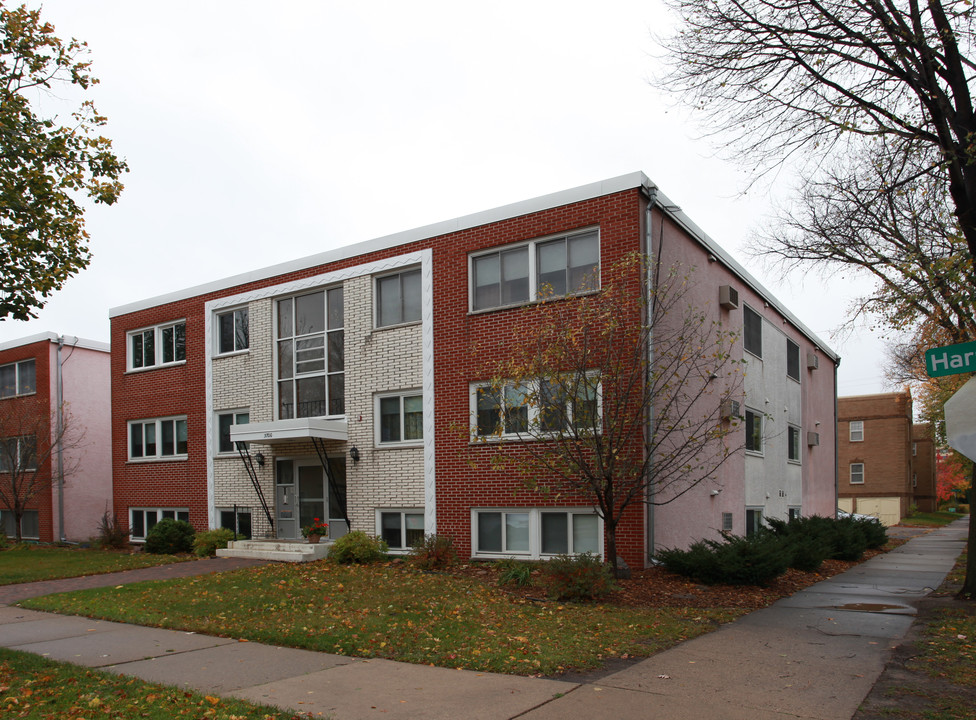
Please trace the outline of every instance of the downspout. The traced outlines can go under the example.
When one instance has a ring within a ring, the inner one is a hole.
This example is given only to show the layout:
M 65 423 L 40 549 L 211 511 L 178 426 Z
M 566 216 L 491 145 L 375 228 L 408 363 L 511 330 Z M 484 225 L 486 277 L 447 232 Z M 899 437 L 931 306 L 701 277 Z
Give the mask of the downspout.
M 646 217 L 645 224 L 644 252 L 646 261 L 646 275 L 645 284 L 648 302 L 644 311 L 648 315 L 645 319 L 648 323 L 652 322 L 653 314 L 650 307 L 653 300 L 652 290 L 654 286 L 653 240 L 652 221 L 652 209 L 656 203 L 657 187 L 644 187 L 647 197 Z M 645 503 L 646 513 L 645 525 L 646 529 L 646 553 L 645 566 L 654 557 L 655 549 L 654 504 L 650 502 L 653 489 L 649 485 L 646 492 L 648 502 Z M 652 402 L 648 404 L 645 426 L 645 454 L 651 445 L 654 419 L 654 407 Z M 653 357 L 653 327 L 648 335 L 648 342 L 647 373 L 651 372 Z M 649 375 L 645 380 L 645 388 L 650 380 Z M 653 462 L 653 458 L 648 461 Z
M 839 415 L 838 392 L 837 384 L 838 370 L 841 359 L 838 357 L 834 363 L 834 443 L 833 447 L 834 451 L 833 463 L 834 471 L 834 490 L 833 513 L 835 518 L 838 509 L 839 493 L 839 475 L 838 458 L 839 436 L 838 426 L 839 422 Z
M 64 426 L 63 415 L 63 390 L 62 351 L 64 344 L 64 335 L 58 337 L 58 342 L 56 356 L 56 451 L 57 473 L 58 503 L 58 522 L 60 542 L 64 543 L 66 539 L 64 528 L 64 476 L 63 443 Z

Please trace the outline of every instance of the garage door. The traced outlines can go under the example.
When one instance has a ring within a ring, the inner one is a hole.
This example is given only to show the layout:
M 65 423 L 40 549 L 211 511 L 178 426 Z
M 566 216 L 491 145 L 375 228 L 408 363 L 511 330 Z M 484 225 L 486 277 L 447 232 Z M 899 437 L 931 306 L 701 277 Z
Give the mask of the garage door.
M 900 512 L 900 499 L 897 497 L 880 497 L 876 498 L 858 498 L 857 505 L 857 513 L 878 517 L 882 523 L 886 526 L 896 525 L 901 519 Z
M 838 498 L 838 509 L 845 512 L 849 513 L 853 512 L 853 498 Z

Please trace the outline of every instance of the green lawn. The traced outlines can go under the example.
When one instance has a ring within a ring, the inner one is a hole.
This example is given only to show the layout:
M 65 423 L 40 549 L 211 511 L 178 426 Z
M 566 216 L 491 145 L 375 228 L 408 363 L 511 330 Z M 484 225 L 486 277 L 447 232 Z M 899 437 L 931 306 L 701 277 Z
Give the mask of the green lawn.
M 302 717 L 270 707 L 253 705 L 247 702 L 201 694 L 149 683 L 135 679 L 48 660 L 32 654 L 0 648 L 0 716 L 7 718 L 29 718 L 39 720 L 70 718 L 129 720 L 148 718 L 152 720 L 170 720 L 176 717 L 205 718 L 217 720 L 287 720 Z
M 299 565 L 275 564 L 256 568 L 171 581 L 137 584 L 38 598 L 22 603 L 26 607 L 210 634 L 358 657 L 374 657 L 447 667 L 518 674 L 555 674 L 566 668 L 597 668 L 606 657 L 645 656 L 706 632 L 740 615 L 742 611 L 723 609 L 638 609 L 518 600 L 501 591 L 472 580 L 441 574 L 425 573 L 396 562 L 367 566 L 347 566 L 319 562 Z
M 928 513 L 916 513 L 903 519 L 901 524 L 911 526 L 929 526 L 938 527 L 947 525 L 963 516 L 958 513 L 953 513 L 942 511 Z
M 190 558 L 168 555 L 154 555 L 142 553 L 130 554 L 126 552 L 46 546 L 26 545 L 0 551 L 0 585 L 100 574 L 182 561 Z

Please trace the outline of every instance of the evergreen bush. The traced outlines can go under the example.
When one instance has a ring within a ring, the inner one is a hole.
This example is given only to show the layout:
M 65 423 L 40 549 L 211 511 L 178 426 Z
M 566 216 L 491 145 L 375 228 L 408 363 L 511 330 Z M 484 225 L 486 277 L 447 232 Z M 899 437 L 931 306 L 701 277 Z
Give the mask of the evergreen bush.
M 146 536 L 145 541 L 145 551 L 154 554 L 170 554 L 189 553 L 193 551 L 194 528 L 187 521 L 164 518 L 155 524 Z
M 346 564 L 356 563 L 365 564 L 383 560 L 388 552 L 388 544 L 380 538 L 371 537 L 362 531 L 352 531 L 342 536 L 335 541 L 329 553 L 329 559 L 339 563 Z
M 217 549 L 225 549 L 230 541 L 235 540 L 237 537 L 233 530 L 226 528 L 220 528 L 212 530 L 203 531 L 196 534 L 193 540 L 193 550 L 196 555 L 200 557 L 206 557 L 215 556 Z
M 768 532 L 762 532 L 746 537 L 723 533 L 723 541 L 707 540 L 696 542 L 686 551 L 669 549 L 658 552 L 658 557 L 670 571 L 693 578 L 705 584 L 754 585 L 765 585 L 784 572 L 790 565 L 792 554 L 789 544 L 780 537 Z

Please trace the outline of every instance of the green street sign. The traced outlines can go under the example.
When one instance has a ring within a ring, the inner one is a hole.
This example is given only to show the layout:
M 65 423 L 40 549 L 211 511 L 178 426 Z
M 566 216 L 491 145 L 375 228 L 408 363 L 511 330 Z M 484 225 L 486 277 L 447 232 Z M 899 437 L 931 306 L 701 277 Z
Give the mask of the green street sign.
M 937 377 L 970 372 L 976 372 L 976 341 L 925 350 L 925 357 L 926 370 L 929 377 Z

